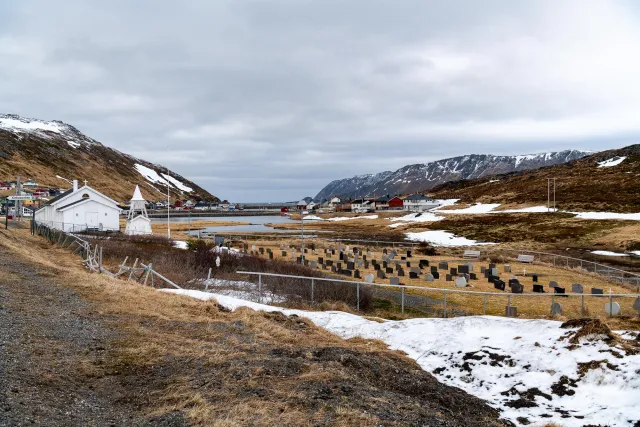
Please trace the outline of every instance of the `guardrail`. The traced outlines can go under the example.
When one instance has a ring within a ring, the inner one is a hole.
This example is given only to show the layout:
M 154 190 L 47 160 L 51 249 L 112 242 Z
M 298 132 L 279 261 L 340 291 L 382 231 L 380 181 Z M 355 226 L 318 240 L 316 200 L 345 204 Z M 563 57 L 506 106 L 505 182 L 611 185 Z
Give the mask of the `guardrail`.
M 262 278 L 269 277 L 274 277 L 309 281 L 311 293 L 310 303 L 316 304 L 314 296 L 317 282 L 345 283 L 356 287 L 356 299 L 355 303 L 356 309 L 360 312 L 360 290 L 363 286 L 375 288 L 385 288 L 394 290 L 400 293 L 401 314 L 404 314 L 407 297 L 407 291 L 442 293 L 443 318 L 448 318 L 447 295 L 468 295 L 482 297 L 483 301 L 482 315 L 486 315 L 488 298 L 492 297 L 507 298 L 505 312 L 509 313 L 513 306 L 512 299 L 535 298 L 550 298 L 550 314 L 559 314 L 555 305 L 559 301 L 565 298 L 580 298 L 580 314 L 583 316 L 587 314 L 587 308 L 585 304 L 585 298 L 609 299 L 608 305 L 613 308 L 614 298 L 634 298 L 634 304 L 632 310 L 640 311 L 640 293 L 636 294 L 585 294 L 569 293 L 565 294 L 547 293 L 519 293 L 474 291 L 462 289 L 437 288 L 405 285 L 397 285 L 354 281 L 340 279 L 277 274 L 273 273 L 242 271 L 236 271 L 237 274 L 253 276 L 257 276 L 259 297 L 261 302 L 265 283 Z M 605 306 L 605 310 L 610 317 L 616 316 L 615 310 L 611 309 L 607 311 Z

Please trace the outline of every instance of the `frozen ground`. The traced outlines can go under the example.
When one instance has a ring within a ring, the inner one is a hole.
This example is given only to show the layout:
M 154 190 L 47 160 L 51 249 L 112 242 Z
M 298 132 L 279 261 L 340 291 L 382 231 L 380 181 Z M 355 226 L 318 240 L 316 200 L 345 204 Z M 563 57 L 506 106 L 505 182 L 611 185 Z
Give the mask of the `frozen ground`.
M 306 317 L 316 324 L 344 338 L 359 337 L 382 340 L 392 349 L 402 350 L 425 370 L 431 373 L 443 383 L 458 387 L 501 410 L 503 417 L 519 425 L 539 425 L 554 423 L 567 427 L 577 427 L 585 425 L 634 426 L 640 419 L 640 355 L 633 355 L 618 347 L 612 347 L 597 337 L 585 337 L 577 345 L 568 342 L 575 329 L 562 329 L 560 321 L 530 320 L 485 316 L 474 316 L 449 319 L 415 319 L 377 322 L 344 312 L 311 312 L 300 310 L 289 310 L 221 295 L 197 291 L 172 289 L 162 291 L 190 296 L 202 300 L 215 299 L 222 305 L 233 310 L 239 307 L 249 307 L 257 310 L 274 311 Z M 622 332 L 625 338 L 634 339 L 638 333 Z
M 455 247 L 462 246 L 493 245 L 496 243 L 480 242 L 460 236 L 457 236 L 449 232 L 441 230 L 429 230 L 431 231 L 417 232 L 410 232 L 406 233 L 406 239 L 412 241 L 418 241 L 427 242 L 435 246 Z

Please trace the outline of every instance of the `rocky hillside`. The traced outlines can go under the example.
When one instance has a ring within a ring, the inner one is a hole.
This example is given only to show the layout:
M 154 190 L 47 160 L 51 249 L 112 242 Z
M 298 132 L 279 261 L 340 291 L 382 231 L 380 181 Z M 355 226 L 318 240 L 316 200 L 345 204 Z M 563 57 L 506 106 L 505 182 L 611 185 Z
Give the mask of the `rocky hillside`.
M 547 177 L 556 177 L 556 198 L 558 208 L 594 211 L 640 212 L 640 143 L 620 149 L 604 151 L 563 164 L 546 167 L 535 170 L 482 177 L 484 178 L 451 182 L 432 189 L 429 193 L 438 197 L 459 198 L 466 202 L 505 203 L 526 203 L 547 205 Z
M 435 161 L 430 163 L 409 165 L 392 172 L 384 172 L 373 175 L 364 175 L 333 181 L 320 191 L 315 197 L 316 201 L 330 198 L 335 195 L 342 198 L 367 196 L 404 194 L 427 191 L 446 182 L 471 179 L 517 171 L 524 171 L 557 164 L 565 163 L 585 156 L 592 153 L 576 150 L 567 150 L 559 152 L 512 156 L 478 155 L 474 154 Z
M 171 171 L 167 174 L 166 168 L 123 153 L 108 147 L 82 133 L 72 126 L 59 121 L 44 121 L 24 118 L 13 115 L 0 115 L 0 180 L 15 180 L 18 174 L 23 180 L 31 178 L 37 181 L 42 187 L 69 188 L 72 179 L 87 180 L 90 185 L 117 201 L 128 200 L 131 196 L 136 184 L 140 185 L 143 195 L 147 200 L 154 201 L 166 199 L 167 180 L 170 187 L 172 199 L 189 197 L 198 200 L 219 201 L 216 197 L 189 180 Z

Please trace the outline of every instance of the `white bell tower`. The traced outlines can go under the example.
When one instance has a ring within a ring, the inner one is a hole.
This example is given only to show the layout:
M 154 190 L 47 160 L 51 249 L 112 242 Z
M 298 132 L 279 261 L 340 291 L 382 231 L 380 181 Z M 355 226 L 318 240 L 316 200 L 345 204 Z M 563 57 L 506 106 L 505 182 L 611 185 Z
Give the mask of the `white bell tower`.
M 130 202 L 130 208 L 127 216 L 127 220 L 125 234 L 134 235 L 143 235 L 152 233 L 151 226 L 151 222 L 148 217 L 145 205 L 145 200 L 142 196 L 138 185 L 136 185 L 133 196 Z

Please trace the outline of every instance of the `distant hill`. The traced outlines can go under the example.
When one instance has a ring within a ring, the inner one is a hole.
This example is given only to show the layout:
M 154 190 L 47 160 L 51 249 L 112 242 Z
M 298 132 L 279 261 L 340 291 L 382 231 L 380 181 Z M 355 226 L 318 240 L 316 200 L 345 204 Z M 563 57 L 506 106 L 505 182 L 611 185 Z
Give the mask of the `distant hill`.
M 446 182 L 478 178 L 497 174 L 535 169 L 546 166 L 568 162 L 593 153 L 576 150 L 564 150 L 566 151 L 513 156 L 480 155 L 474 154 L 445 159 L 423 164 L 416 164 L 403 167 L 394 172 L 389 171 L 368 175 L 361 175 L 333 181 L 326 186 L 313 199 L 317 201 L 328 199 L 334 195 L 342 198 L 387 195 L 406 194 L 427 191 Z
M 108 147 L 82 133 L 74 127 L 59 121 L 45 121 L 25 118 L 14 115 L 0 115 L 0 180 L 15 180 L 17 175 L 21 175 L 23 180 L 30 178 L 36 180 L 42 187 L 69 188 L 73 179 L 88 180 L 88 184 L 117 201 L 129 200 L 137 183 L 139 185 L 146 200 L 154 201 L 166 199 L 167 181 L 173 198 L 193 198 L 197 200 L 220 201 L 217 197 L 182 176 L 170 171 L 168 177 L 166 168 L 129 155 Z
M 429 193 L 439 197 L 458 197 L 467 202 L 522 203 L 547 204 L 547 177 L 556 178 L 556 198 L 558 207 L 564 209 L 574 209 L 600 211 L 640 212 L 640 143 L 624 148 L 600 152 L 566 163 L 533 170 L 499 175 L 486 176 L 482 178 L 447 183 L 434 188 Z

